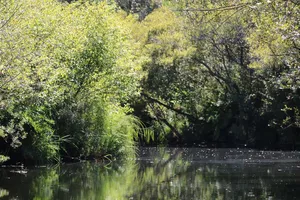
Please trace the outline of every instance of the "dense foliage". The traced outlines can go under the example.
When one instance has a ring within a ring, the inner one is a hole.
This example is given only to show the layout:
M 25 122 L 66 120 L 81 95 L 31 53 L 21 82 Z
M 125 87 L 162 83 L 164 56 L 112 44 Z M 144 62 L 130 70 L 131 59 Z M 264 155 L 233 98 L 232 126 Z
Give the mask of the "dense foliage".
M 0 2 L 0 155 L 0 163 L 9 156 L 16 161 L 29 161 L 42 162 L 59 160 L 63 158 L 123 156 L 133 151 L 134 141 L 139 132 L 139 142 L 144 143 L 152 143 L 221 145 L 232 146 L 246 145 L 261 148 L 280 148 L 286 145 L 293 148 L 297 147 L 300 138 L 298 134 L 300 129 L 300 64 L 300 39 L 299 26 L 300 6 L 298 2 L 290 0 L 263 1 L 259 0 L 215 1 L 206 0 L 164 1 L 119 1 L 113 2 L 86 1 L 64 2 L 52 0 L 25 0 L 19 1 L 5 0 Z
M 1 151 L 7 155 L 17 155 L 18 159 L 32 160 L 41 162 L 59 160 L 61 155 L 67 158 L 83 156 L 100 156 L 112 154 L 116 156 L 132 152 L 133 144 L 133 137 L 136 133 L 138 127 L 136 118 L 125 114 L 130 111 L 130 107 L 119 105 L 124 101 L 135 96 L 138 90 L 138 65 L 134 65 L 135 60 L 128 35 L 128 29 L 121 26 L 122 15 L 114 12 L 114 8 L 103 3 L 79 3 L 65 4 L 50 0 L 25 0 L 20 2 L 16 1 L 6 1 L 2 3 L 0 39 L 1 80 L 1 108 L 0 112 L 1 124 Z
M 218 1 L 201 0 L 197 1 L 164 1 L 166 6 L 156 10 L 146 17 L 141 23 L 146 32 L 138 40 L 142 43 L 141 48 L 148 57 L 147 61 L 143 63 L 143 69 L 148 73 L 142 82 L 142 95 L 143 99 L 135 104 L 137 110 L 144 109 L 136 113 L 154 128 L 156 135 L 156 140 L 172 144 L 185 143 L 189 145 L 200 144 L 224 146 L 249 146 L 259 148 L 295 148 L 299 141 L 299 97 L 300 91 L 299 86 L 299 49 L 299 20 L 300 4 L 296 1 L 251 1 L 247 0 L 231 1 Z

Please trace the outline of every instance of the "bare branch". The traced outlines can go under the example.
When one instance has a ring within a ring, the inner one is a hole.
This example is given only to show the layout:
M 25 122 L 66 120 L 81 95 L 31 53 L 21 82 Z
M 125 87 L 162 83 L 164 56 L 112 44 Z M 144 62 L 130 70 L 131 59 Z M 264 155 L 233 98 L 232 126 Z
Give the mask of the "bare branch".
M 12 13 L 7 20 L 3 21 L 5 22 L 0 26 L 0 30 L 1 29 L 9 23 L 16 14 L 20 7 L 21 6 L 16 6 L 13 11 Z
M 147 99 L 160 105 L 175 112 L 188 118 L 193 121 L 198 121 L 200 120 L 196 117 L 188 113 L 187 113 L 180 109 L 173 108 L 173 107 L 166 104 L 158 100 L 153 98 L 146 94 L 142 92 L 141 95 L 147 98 Z
M 228 6 L 214 8 L 208 9 L 203 8 L 203 9 L 192 8 L 182 9 L 176 9 L 172 11 L 180 11 L 185 12 L 183 11 L 196 12 L 208 12 L 219 11 L 223 11 L 234 10 L 239 8 L 246 7 L 248 5 L 250 5 L 250 3 L 243 3 L 245 4 L 240 4 Z

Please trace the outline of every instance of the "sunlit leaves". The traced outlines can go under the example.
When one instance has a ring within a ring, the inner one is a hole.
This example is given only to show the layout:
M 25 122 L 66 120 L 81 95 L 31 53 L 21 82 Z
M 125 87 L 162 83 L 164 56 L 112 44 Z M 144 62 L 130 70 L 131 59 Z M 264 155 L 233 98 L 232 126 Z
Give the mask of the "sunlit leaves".
M 299 59 L 299 37 L 300 39 L 299 30 L 299 21 L 300 7 L 297 3 L 290 1 L 280 1 L 261 1 L 250 7 L 251 18 L 253 26 L 248 39 L 251 44 L 251 50 L 252 56 L 257 60 L 250 64 L 254 67 L 261 67 L 273 65 L 279 65 L 283 63 L 291 67 L 297 67 L 297 59 Z
M 118 108 L 120 102 L 125 102 L 130 98 L 137 96 L 140 78 L 139 65 L 135 64 L 133 50 L 130 43 L 129 29 L 122 23 L 126 21 L 121 13 L 117 13 L 114 8 L 103 2 L 99 3 L 85 2 L 81 1 L 69 4 L 51 0 L 24 0 L 18 3 L 5 4 L 4 14 L 0 14 L 3 23 L 0 32 L 0 50 L 1 72 L 0 76 L 1 104 L 3 115 L 3 130 L 8 137 L 16 140 L 10 144 L 17 147 L 21 145 L 23 139 L 30 133 L 29 139 L 33 148 L 29 147 L 31 153 L 37 153 L 36 159 L 57 160 L 60 148 L 60 137 L 64 138 L 70 135 L 91 134 L 98 138 L 104 131 L 93 129 L 94 126 L 101 126 L 101 121 L 105 121 L 106 116 L 93 116 L 98 107 L 106 110 L 105 106 L 115 105 L 117 110 L 124 116 L 126 111 Z M 68 104 L 72 104 L 74 119 L 86 120 L 85 126 L 78 129 L 74 128 L 72 132 L 61 132 L 58 128 L 63 110 L 69 110 Z M 89 146 L 98 147 L 94 150 L 100 151 L 99 140 L 95 140 Z M 132 137 L 126 139 L 127 143 L 132 141 Z M 90 119 L 83 115 L 91 115 Z M 84 107 L 90 107 L 90 110 Z

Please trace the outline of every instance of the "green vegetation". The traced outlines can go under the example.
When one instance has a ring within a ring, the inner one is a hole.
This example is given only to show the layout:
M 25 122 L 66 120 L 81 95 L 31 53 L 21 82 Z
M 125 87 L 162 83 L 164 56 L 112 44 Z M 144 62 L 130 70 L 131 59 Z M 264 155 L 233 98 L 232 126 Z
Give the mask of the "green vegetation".
M 115 158 L 133 154 L 136 138 L 142 143 L 186 144 L 203 143 L 210 145 L 221 144 L 227 146 L 247 145 L 258 148 L 281 148 L 287 144 L 290 148 L 296 148 L 299 142 L 300 118 L 299 39 L 300 5 L 295 1 L 263 1 L 259 0 L 217 1 L 119 1 L 113 2 L 87 1 L 61 2 L 54 0 L 5 0 L 0 3 L 0 155 L 9 156 L 12 162 L 56 162 L 62 159 L 87 158 Z M 0 156 L 0 163 L 8 158 Z
M 234 147 L 246 145 L 257 148 L 296 148 L 299 142 L 299 83 L 299 20 L 300 4 L 294 1 L 254 1 L 242 0 L 230 2 L 226 1 L 199 1 L 165 1 L 166 6 L 156 10 L 146 17 L 140 24 L 148 27 L 141 37 L 135 37 L 142 43 L 141 48 L 147 58 L 142 67 L 147 73 L 141 84 L 143 98 L 134 105 L 136 109 L 144 109 L 138 112 L 140 118 L 154 128 L 156 136 L 156 140 L 171 144 L 184 144 L 191 145 L 203 143 L 207 145 L 230 146 Z
M 81 3 L 65 4 L 50 0 L 40 1 L 25 0 L 21 2 L 9 1 L 3 3 L 4 16 L 1 16 L 3 22 L 0 33 L 1 44 L 1 108 L 0 112 L 1 124 L 1 150 L 8 155 L 20 159 L 37 162 L 59 161 L 62 155 L 67 158 L 95 156 L 99 158 L 108 154 L 113 154 L 113 157 L 125 155 L 133 150 L 133 137 L 138 128 L 136 119 L 128 114 L 131 109 L 123 103 L 128 99 L 135 97 L 137 93 L 140 76 L 138 70 L 138 65 L 134 65 L 134 57 L 130 43 L 129 31 L 126 27 L 122 27 L 122 14 L 114 13 L 114 8 L 103 3 Z

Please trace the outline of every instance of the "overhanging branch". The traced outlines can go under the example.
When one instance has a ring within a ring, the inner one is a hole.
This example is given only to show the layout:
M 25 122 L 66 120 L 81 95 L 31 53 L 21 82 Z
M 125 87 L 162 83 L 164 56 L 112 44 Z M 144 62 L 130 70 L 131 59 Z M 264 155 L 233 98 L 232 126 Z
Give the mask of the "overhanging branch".
M 193 121 L 198 121 L 200 120 L 196 117 L 183 111 L 180 109 L 173 108 L 173 107 L 166 104 L 156 99 L 155 99 L 144 93 L 141 93 L 141 95 L 145 97 L 149 100 L 160 105 L 177 113 L 184 116 Z

